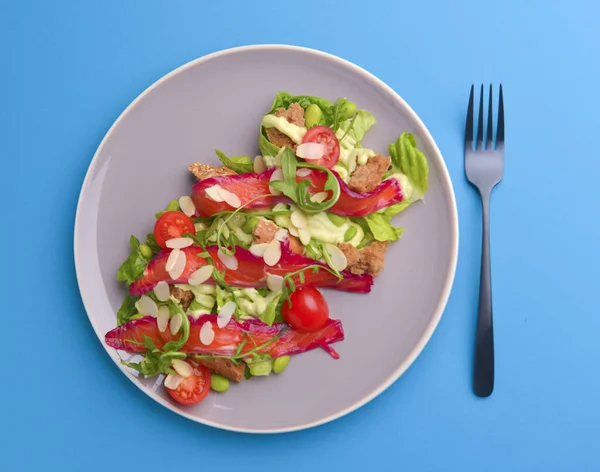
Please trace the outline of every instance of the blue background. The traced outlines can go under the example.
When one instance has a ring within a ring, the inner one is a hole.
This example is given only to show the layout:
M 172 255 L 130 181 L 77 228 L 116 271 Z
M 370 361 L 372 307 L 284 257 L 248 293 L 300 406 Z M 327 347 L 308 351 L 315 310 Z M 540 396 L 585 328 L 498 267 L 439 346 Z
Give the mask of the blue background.
M 599 318 L 593 291 L 598 288 L 598 182 L 600 163 L 596 148 L 600 116 L 598 3 L 592 0 L 414 1 L 231 2 L 123 0 L 55 2 L 0 1 L 0 157 L 2 165 L 3 327 L 3 372 L 1 383 L 0 470 L 170 470 L 265 470 L 275 467 L 287 470 L 520 471 L 600 471 L 600 449 L 597 444 L 600 417 Z M 348 417 L 310 431 L 267 437 L 229 433 L 201 426 L 170 413 L 137 390 L 112 364 L 91 329 L 77 291 L 73 263 L 73 224 L 78 191 L 97 145 L 120 112 L 151 83 L 184 62 L 224 48 L 255 43 L 289 43 L 326 50 L 361 65 L 396 89 L 425 121 L 445 157 L 455 187 L 460 217 L 460 256 L 453 291 L 441 323 L 426 349 L 404 376 L 376 400 Z M 471 83 L 504 83 L 508 153 L 505 177 L 492 200 L 492 246 L 497 367 L 497 384 L 492 398 L 481 400 L 471 393 L 472 352 L 476 312 L 480 245 L 480 211 L 476 194 L 464 179 L 462 145 L 467 94 Z

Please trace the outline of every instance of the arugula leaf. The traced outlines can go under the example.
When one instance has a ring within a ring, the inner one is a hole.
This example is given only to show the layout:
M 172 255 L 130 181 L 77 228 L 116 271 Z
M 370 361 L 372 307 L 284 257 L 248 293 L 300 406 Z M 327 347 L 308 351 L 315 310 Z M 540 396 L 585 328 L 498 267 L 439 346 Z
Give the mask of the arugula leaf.
M 148 233 L 146 239 L 146 245 L 149 246 L 152 251 L 152 257 L 154 257 L 157 253 L 161 251 L 162 248 L 157 244 L 153 233 Z
M 386 176 L 399 172 L 405 175 L 409 180 L 411 184 L 417 192 L 413 192 L 412 201 L 422 198 L 428 187 L 428 164 L 425 156 L 417 147 L 416 139 L 413 134 L 403 132 L 395 143 L 390 144 L 388 147 L 392 162 L 393 169 L 386 174 Z
M 365 110 L 360 110 L 352 119 L 342 122 L 338 128 L 342 129 L 345 133 L 340 140 L 341 142 L 346 135 L 352 138 L 358 145 L 364 137 L 366 133 L 372 126 L 376 124 L 376 120 L 372 114 Z
M 139 249 L 140 245 L 139 241 L 133 234 L 130 238 L 130 255 L 121 265 L 117 273 L 117 280 L 123 281 L 127 284 L 127 288 L 133 282 L 142 276 L 143 273 L 148 264 L 149 260 L 144 257 Z
M 234 156 L 230 158 L 225 154 L 219 150 L 216 150 L 216 153 L 222 163 L 229 168 L 235 171 L 236 173 L 241 174 L 253 172 L 253 164 L 251 158 L 247 156 Z
M 127 294 L 119 309 L 117 313 L 117 327 L 130 321 L 131 317 L 137 314 L 137 310 L 135 304 L 140 297 L 138 296 L 134 297 L 128 294 Z
M 169 211 L 181 211 L 181 209 L 178 200 L 172 200 L 168 205 L 166 209 L 166 210 L 156 213 L 155 216 L 157 219 L 165 213 Z
M 183 347 L 189 338 L 190 330 L 190 322 L 188 317 L 185 313 L 180 306 L 171 299 L 170 298 L 167 302 L 171 315 L 178 314 L 182 315 L 182 320 L 181 335 L 178 340 L 170 341 L 166 343 L 163 347 L 164 352 L 171 351 L 177 351 Z
M 278 180 L 270 182 L 270 185 L 283 193 L 284 195 L 293 200 L 300 209 L 308 213 L 317 213 L 332 207 L 336 203 L 339 198 L 340 192 L 340 186 L 338 180 L 330 170 L 322 166 L 311 164 L 297 162 L 296 158 L 292 150 L 286 148 L 282 155 L 282 170 L 284 177 L 284 181 Z M 318 203 L 311 200 L 311 195 L 307 190 L 311 183 L 309 180 L 303 180 L 298 183 L 296 181 L 296 167 L 312 168 L 327 173 L 327 179 L 324 186 L 325 191 L 331 190 L 333 194 L 331 199 Z

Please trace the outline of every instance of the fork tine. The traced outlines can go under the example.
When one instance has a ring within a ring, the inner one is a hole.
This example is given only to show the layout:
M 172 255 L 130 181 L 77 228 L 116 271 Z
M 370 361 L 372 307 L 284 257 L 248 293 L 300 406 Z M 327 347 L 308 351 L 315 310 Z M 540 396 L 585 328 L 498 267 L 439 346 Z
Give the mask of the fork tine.
M 473 84 L 471 87 L 468 105 L 467 117 L 466 121 L 465 142 L 465 148 L 470 145 L 472 148 L 473 136 L 473 110 L 474 88 Z
M 483 150 L 483 103 L 484 89 L 483 84 L 481 85 L 480 96 L 479 110 L 478 119 L 478 125 L 477 140 L 476 149 Z
M 499 96 L 498 119 L 497 137 L 496 138 L 497 147 L 504 144 L 504 114 L 503 97 L 503 93 L 502 84 L 500 84 Z
M 490 83 L 489 94 L 489 105 L 488 110 L 487 131 L 486 150 L 491 150 L 493 147 L 493 124 L 492 107 L 493 109 L 492 100 L 492 86 Z

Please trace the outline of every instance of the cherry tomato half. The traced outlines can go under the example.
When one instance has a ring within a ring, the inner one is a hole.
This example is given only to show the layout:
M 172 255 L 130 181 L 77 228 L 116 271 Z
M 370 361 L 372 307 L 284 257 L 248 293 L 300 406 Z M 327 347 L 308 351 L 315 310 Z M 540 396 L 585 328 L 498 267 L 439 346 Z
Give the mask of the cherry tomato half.
M 325 324 L 329 317 L 329 309 L 326 301 L 322 294 L 316 288 L 310 287 L 304 287 L 296 290 L 290 297 L 291 307 L 289 305 L 288 300 L 284 302 L 282 308 L 282 315 L 285 321 L 293 328 L 297 330 L 309 332 L 321 329 Z
M 161 248 L 166 248 L 166 241 L 170 239 L 181 237 L 184 233 L 196 234 L 194 223 L 187 215 L 179 211 L 168 211 L 161 215 L 155 223 L 154 232 L 154 236 L 157 243 Z
M 173 390 L 173 389 L 166 388 L 167 391 L 174 400 L 183 405 L 193 405 L 202 401 L 207 395 L 210 389 L 210 384 L 211 374 L 209 369 L 203 366 L 196 365 L 192 375 L 183 379 L 177 388 Z
M 332 129 L 326 126 L 314 126 L 307 131 L 301 143 L 320 143 L 325 145 L 327 149 L 326 153 L 321 159 L 314 161 L 312 160 L 309 162 L 329 168 L 332 168 L 338 161 L 340 154 L 340 146 L 337 137 Z

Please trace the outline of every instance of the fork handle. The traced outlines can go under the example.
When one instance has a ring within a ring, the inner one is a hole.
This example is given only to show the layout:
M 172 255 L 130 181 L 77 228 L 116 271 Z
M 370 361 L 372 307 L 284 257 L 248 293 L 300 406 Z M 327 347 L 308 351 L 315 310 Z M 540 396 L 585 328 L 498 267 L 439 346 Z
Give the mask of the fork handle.
M 482 218 L 483 224 L 482 233 L 482 255 L 480 281 L 479 302 L 474 363 L 474 393 L 480 397 L 487 397 L 492 393 L 494 385 L 494 349 L 492 303 L 489 227 L 490 192 L 481 192 L 482 206 Z

